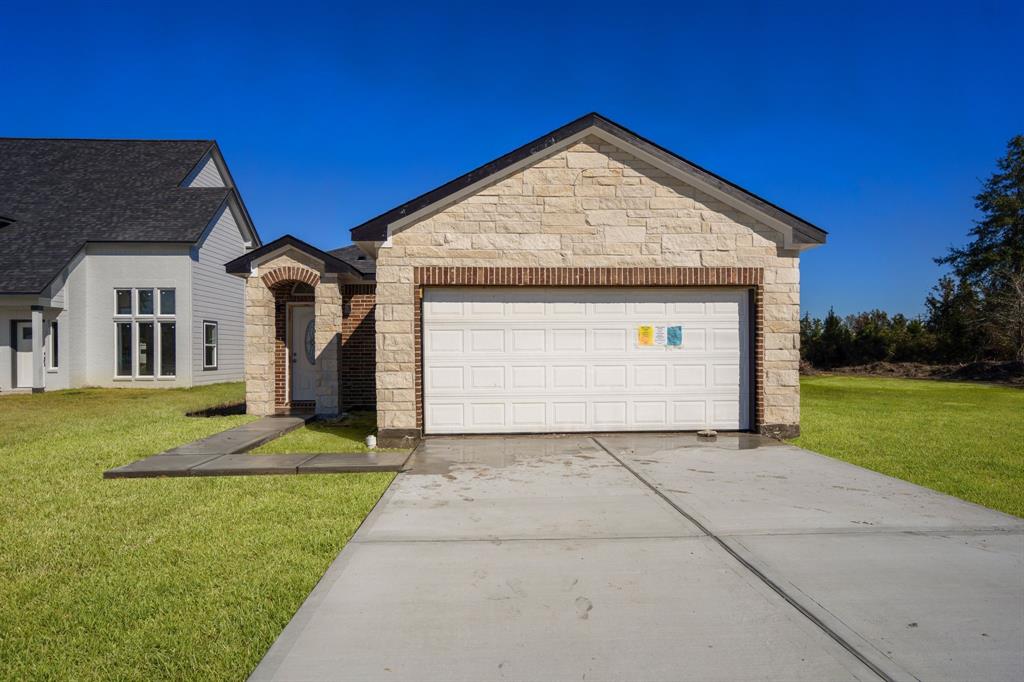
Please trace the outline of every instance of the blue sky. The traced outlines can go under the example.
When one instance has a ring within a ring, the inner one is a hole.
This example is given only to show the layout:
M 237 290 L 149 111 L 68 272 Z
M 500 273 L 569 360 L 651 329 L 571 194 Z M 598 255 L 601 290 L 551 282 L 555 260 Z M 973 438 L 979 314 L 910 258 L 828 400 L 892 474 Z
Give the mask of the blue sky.
M 290 233 L 326 248 L 347 244 L 349 228 L 593 109 L 829 230 L 829 244 L 804 255 L 803 308 L 820 315 L 832 304 L 843 314 L 873 307 L 915 315 L 940 272 L 930 259 L 963 240 L 976 215 L 972 198 L 1011 136 L 1024 132 L 1024 58 L 1019 35 L 1024 9 L 1020 3 L 814 3 L 805 5 L 772 3 L 567 4 L 488 3 L 237 4 L 6 4 L 0 24 L 2 103 L 0 136 L 217 138 L 264 240 Z

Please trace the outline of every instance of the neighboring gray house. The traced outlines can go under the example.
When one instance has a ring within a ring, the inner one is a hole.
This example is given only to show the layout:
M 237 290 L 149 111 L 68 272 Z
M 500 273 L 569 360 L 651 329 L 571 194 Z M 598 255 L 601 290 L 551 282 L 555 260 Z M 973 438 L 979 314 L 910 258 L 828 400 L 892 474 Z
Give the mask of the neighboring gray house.
M 172 387 L 243 379 L 243 282 L 225 273 L 223 264 L 261 243 L 215 141 L 90 140 L 0 138 L 0 392 L 49 390 L 85 386 Z

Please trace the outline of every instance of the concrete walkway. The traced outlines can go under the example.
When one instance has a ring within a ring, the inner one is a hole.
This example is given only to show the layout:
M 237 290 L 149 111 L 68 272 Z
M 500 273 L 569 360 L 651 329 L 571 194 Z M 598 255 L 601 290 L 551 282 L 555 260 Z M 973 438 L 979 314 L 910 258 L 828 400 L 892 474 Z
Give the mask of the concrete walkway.
M 342 473 L 355 473 L 379 471 L 400 471 L 409 457 L 409 451 L 352 453 L 246 455 L 242 454 L 300 427 L 311 420 L 313 416 L 274 416 L 261 419 L 159 454 L 105 471 L 103 475 L 106 479 L 202 476 L 225 476 Z
M 723 436 L 710 445 L 691 437 L 646 435 L 427 439 L 257 667 L 253 680 L 551 680 L 678 680 L 1021 679 L 1024 630 L 1024 523 L 1016 519 L 770 440 L 749 436 Z

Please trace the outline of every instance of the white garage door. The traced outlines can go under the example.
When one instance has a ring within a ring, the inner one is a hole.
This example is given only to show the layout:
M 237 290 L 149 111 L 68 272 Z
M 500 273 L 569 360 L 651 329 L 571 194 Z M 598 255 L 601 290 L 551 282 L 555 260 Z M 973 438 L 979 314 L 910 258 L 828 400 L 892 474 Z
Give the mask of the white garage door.
M 423 373 L 425 430 L 426 434 L 643 430 L 746 429 L 749 417 L 749 345 L 747 292 L 743 290 L 704 290 L 669 288 L 487 288 L 427 288 L 423 306 Z

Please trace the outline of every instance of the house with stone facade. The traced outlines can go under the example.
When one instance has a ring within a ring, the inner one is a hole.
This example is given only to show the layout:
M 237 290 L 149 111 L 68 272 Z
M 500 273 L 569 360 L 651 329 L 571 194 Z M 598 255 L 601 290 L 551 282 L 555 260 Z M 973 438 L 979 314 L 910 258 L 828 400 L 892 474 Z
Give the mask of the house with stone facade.
M 799 254 L 827 241 L 822 229 L 597 114 L 589 114 L 351 229 L 352 246 L 329 252 L 286 236 L 227 263 L 227 271 L 245 278 L 247 403 L 251 413 L 270 414 L 304 407 L 326 416 L 359 406 L 376 409 L 380 441 L 394 442 L 431 434 L 691 430 L 710 428 L 791 436 L 799 432 Z

